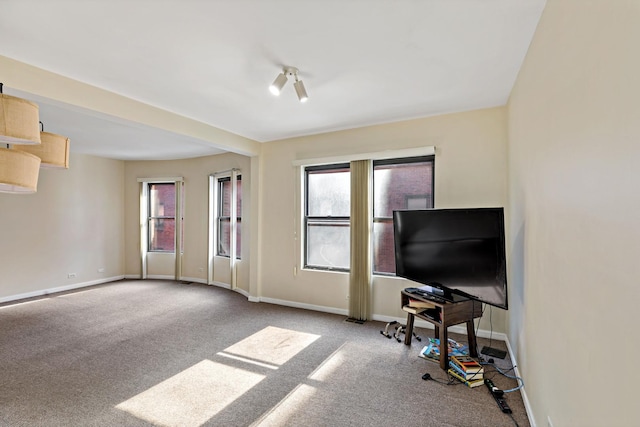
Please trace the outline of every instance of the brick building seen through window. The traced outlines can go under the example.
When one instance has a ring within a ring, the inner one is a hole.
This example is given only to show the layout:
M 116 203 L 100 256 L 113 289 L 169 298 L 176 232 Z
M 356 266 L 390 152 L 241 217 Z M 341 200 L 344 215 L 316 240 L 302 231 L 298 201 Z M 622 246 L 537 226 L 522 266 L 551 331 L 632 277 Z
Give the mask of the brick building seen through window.
M 149 183 L 149 199 L 149 216 L 148 220 L 149 240 L 149 246 L 148 250 L 151 252 L 175 252 L 175 222 L 176 208 L 175 204 L 176 194 L 176 188 L 174 183 Z
M 406 159 L 374 162 L 374 218 L 372 242 L 373 246 L 373 268 L 375 273 L 384 274 L 395 274 L 395 257 L 392 214 L 394 210 L 411 210 L 433 208 L 433 158 L 418 158 L 410 160 Z
M 218 230 L 217 255 L 226 257 L 230 257 L 231 227 L 231 199 L 232 193 L 230 176 L 218 179 Z M 241 259 L 241 231 L 242 209 L 242 183 L 241 176 L 237 175 L 237 192 L 236 215 L 236 258 Z

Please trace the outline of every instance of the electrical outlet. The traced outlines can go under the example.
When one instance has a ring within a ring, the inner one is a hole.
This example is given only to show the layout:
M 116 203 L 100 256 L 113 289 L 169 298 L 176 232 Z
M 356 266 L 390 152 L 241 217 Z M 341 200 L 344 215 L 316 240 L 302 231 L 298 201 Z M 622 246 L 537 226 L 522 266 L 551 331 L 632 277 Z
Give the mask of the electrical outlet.
M 204 272 L 204 267 L 203 269 L 202 267 L 197 270 L 200 272 Z
M 74 278 L 76 278 L 76 273 L 69 273 L 68 276 L 69 279 Z
M 103 273 L 105 272 L 105 268 L 99 268 L 98 271 L 98 273 Z

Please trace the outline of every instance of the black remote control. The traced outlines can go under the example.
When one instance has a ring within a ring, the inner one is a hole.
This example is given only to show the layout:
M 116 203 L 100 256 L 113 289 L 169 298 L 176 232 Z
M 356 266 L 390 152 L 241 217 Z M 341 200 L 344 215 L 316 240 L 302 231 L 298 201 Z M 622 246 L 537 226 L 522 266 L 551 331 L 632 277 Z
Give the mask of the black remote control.
M 508 405 L 504 397 L 504 392 L 496 387 L 490 379 L 485 379 L 484 382 L 487 387 L 494 398 L 500 409 L 504 413 L 512 413 L 512 411 Z

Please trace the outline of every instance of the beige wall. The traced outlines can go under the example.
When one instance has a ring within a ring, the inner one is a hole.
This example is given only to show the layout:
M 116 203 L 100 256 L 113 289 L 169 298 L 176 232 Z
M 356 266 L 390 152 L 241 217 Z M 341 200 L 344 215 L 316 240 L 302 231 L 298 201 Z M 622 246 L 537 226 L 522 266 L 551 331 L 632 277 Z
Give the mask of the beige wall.
M 104 281 L 124 275 L 124 208 L 123 185 L 124 162 L 71 153 L 69 170 L 40 169 L 37 193 L 28 195 L 0 194 L 0 223 L 2 227 L 0 242 L 0 300 L 23 296 L 40 294 L 47 290 L 72 287 L 78 284 Z M 76 277 L 68 279 L 68 273 L 75 273 Z
M 202 282 L 207 281 L 208 195 L 208 175 L 238 167 L 241 171 L 243 184 L 243 218 L 249 219 L 251 215 L 251 158 L 233 153 L 183 160 L 159 161 L 126 161 L 124 174 L 125 190 L 125 213 L 126 243 L 125 247 L 126 275 L 136 277 L 141 274 L 139 221 L 140 215 L 138 178 L 184 177 L 184 251 L 182 263 L 182 276 L 187 280 L 195 279 Z M 243 221 L 242 230 L 242 260 L 239 264 L 238 287 L 248 292 L 249 288 L 248 278 L 250 265 L 250 247 L 249 221 Z M 225 277 L 218 274 L 224 267 L 217 267 L 214 279 L 224 282 Z M 156 274 L 166 274 L 166 270 L 158 270 Z M 173 264 L 169 272 L 173 272 Z
M 506 206 L 507 196 L 506 108 L 488 109 L 344 131 L 268 143 L 263 146 L 263 163 L 262 186 L 263 190 L 261 264 L 261 298 L 288 301 L 320 307 L 343 313 L 348 309 L 348 275 L 343 273 L 302 270 L 300 263 L 300 210 L 299 169 L 291 164 L 296 160 L 429 146 L 436 146 L 435 181 L 435 207 L 455 207 Z M 399 299 L 400 290 L 410 285 L 406 280 L 394 278 L 375 277 L 373 288 L 373 317 L 403 317 Z M 505 332 L 505 311 L 493 308 L 493 331 Z
M 638 280 L 640 276 L 640 199 L 637 192 L 640 187 L 640 57 L 637 53 L 640 36 L 640 2 L 627 0 L 549 0 L 509 102 L 509 127 L 511 231 L 511 288 L 515 303 L 510 311 L 510 340 L 517 354 L 520 370 L 527 382 L 526 391 L 537 425 L 546 427 L 549 416 L 554 426 L 628 426 L 638 424 L 636 387 L 640 376 L 623 358 L 636 355 L 640 350 L 634 318 L 640 299 Z

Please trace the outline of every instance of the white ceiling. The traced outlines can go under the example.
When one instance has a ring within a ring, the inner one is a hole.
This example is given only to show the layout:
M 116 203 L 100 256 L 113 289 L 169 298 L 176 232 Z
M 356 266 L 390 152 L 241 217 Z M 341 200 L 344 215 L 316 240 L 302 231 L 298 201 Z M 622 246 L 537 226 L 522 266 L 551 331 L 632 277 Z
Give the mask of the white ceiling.
M 543 0 L 91 0 L 2 0 L 0 19 L 0 55 L 86 83 L 260 142 L 500 105 L 505 105 L 545 4 Z M 73 151 L 121 159 L 150 159 L 195 157 L 221 152 L 210 143 L 67 106 L 53 100 L 37 99 L 47 131 L 69 135 Z M 306 104 L 299 103 L 290 81 L 277 98 L 267 88 L 284 66 L 297 66 L 310 98 Z M 4 93 L 12 93 L 6 81 Z

